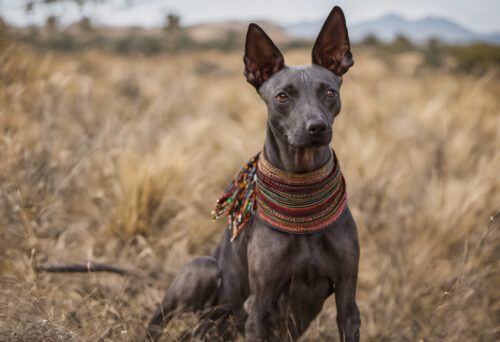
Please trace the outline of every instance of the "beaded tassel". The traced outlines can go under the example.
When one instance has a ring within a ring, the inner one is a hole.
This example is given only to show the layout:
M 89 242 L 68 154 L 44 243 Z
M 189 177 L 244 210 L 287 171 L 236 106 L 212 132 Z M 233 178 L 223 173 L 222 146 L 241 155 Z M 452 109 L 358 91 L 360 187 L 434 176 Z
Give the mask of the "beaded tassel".
M 260 152 L 248 161 L 240 171 L 219 200 L 217 200 L 215 209 L 211 213 L 214 220 L 218 219 L 221 215 L 228 214 L 228 227 L 232 232 L 232 241 L 236 238 L 238 234 L 249 220 L 256 209 L 255 189 L 257 164 Z

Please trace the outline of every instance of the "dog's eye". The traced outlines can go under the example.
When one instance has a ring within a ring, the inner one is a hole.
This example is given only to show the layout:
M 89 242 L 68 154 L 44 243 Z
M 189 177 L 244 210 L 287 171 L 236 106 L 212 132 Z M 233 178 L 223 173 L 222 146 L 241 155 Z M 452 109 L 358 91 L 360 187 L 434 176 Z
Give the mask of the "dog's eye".
M 288 101 L 288 96 L 283 92 L 279 93 L 276 97 L 276 100 L 281 103 L 284 103 Z
M 334 90 L 330 89 L 326 92 L 326 96 L 331 99 L 335 98 L 337 94 Z

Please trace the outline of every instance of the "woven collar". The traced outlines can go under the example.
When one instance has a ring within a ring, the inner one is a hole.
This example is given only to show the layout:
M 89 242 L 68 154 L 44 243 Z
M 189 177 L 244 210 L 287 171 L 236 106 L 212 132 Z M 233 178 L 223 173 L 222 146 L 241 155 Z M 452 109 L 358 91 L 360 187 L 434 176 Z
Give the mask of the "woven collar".
M 271 165 L 264 155 L 260 155 L 257 172 L 257 216 L 271 228 L 290 233 L 300 233 L 304 234 L 316 232 L 330 227 L 337 219 L 343 211 L 347 198 L 345 190 L 345 183 L 337 160 L 332 150 L 330 160 L 321 168 L 310 173 L 302 174 L 295 174 L 283 171 Z
M 273 229 L 288 233 L 301 234 L 308 234 L 327 229 L 333 225 L 343 212 L 347 201 L 345 182 L 333 150 L 329 161 L 319 169 L 309 173 L 301 174 L 290 173 L 276 168 L 268 161 L 263 153 L 258 154 L 250 159 L 240 171 L 222 196 L 217 202 L 216 208 L 212 213 L 214 220 L 224 214 L 228 214 L 228 228 L 232 230 L 234 239 L 243 228 L 254 213 L 267 225 Z

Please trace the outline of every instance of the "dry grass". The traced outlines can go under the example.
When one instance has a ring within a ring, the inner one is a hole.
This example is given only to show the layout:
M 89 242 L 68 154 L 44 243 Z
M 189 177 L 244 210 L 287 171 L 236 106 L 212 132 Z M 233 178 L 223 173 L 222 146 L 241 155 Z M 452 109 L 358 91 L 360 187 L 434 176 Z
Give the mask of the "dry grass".
M 0 340 L 23 341 L 140 341 L 148 318 L 178 270 L 192 257 L 211 253 L 225 225 L 211 223 L 209 212 L 219 195 L 244 161 L 264 144 L 265 107 L 242 76 L 241 54 L 212 52 L 150 57 L 122 57 L 91 51 L 78 56 L 37 52 L 23 45 L 0 43 Z M 500 208 L 500 80 L 495 69 L 480 77 L 452 75 L 440 70 L 416 73 L 402 61 L 390 66 L 365 51 L 356 51 L 356 65 L 345 77 L 342 95 L 344 108 L 334 127 L 334 144 L 347 180 L 351 207 L 359 226 L 362 251 L 357 299 L 362 315 L 362 340 L 367 341 L 492 341 L 500 338 L 499 217 L 493 218 Z M 58 264 L 78 262 L 87 259 L 119 265 L 140 272 L 139 279 L 97 274 L 68 275 L 34 274 L 34 263 Z M 302 341 L 331 341 L 337 339 L 334 301 L 329 299 L 318 319 L 312 325 Z M 290 51 L 285 57 L 290 64 L 308 64 L 309 51 Z M 180 320 L 171 326 L 166 340 L 173 340 L 187 323 Z

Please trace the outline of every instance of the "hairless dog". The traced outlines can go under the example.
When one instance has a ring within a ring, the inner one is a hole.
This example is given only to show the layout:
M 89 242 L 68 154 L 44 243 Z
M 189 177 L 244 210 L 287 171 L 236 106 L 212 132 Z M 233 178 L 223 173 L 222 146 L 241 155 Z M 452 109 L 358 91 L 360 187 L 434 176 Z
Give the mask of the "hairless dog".
M 184 267 L 170 285 L 161 304 L 148 325 L 148 339 L 158 340 L 166 323 L 176 314 L 184 312 L 199 312 L 203 321 L 211 321 L 224 339 L 232 339 L 236 331 L 242 333 L 247 341 L 292 341 L 297 339 L 320 312 L 325 301 L 331 294 L 335 294 L 338 329 L 341 341 L 359 341 L 360 314 L 356 302 L 356 287 L 360 252 L 356 226 L 347 203 L 338 217 L 330 227 L 308 234 L 292 234 L 272 229 L 257 215 L 253 214 L 234 240 L 230 230 L 225 231 L 212 256 L 197 257 Z M 244 59 L 246 80 L 254 86 L 267 107 L 268 117 L 264 147 L 261 153 L 273 167 L 289 174 L 308 174 L 323 167 L 333 157 L 330 145 L 332 137 L 332 125 L 341 108 L 339 91 L 343 75 L 353 64 L 344 14 L 339 7 L 334 7 L 326 20 L 312 49 L 312 64 L 305 66 L 286 66 L 281 52 L 258 25 L 250 23 L 247 34 Z M 206 325 L 200 324 L 194 333 L 201 340 L 208 338 Z

